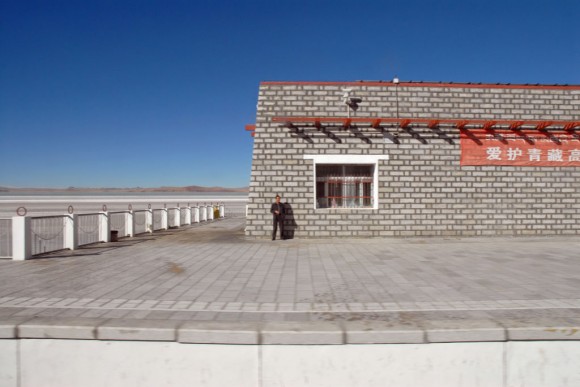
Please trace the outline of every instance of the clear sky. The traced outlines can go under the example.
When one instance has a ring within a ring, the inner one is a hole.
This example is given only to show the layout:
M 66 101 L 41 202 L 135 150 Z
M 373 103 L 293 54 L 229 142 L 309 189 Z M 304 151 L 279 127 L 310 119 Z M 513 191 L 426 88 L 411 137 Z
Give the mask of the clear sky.
M 268 80 L 313 81 L 391 80 L 395 74 L 402 80 L 429 81 L 580 84 L 580 0 L 382 1 L 266 0 L 262 1 L 48 0 L 44 1 L 0 0 L 0 186 L 35 187 L 142 187 L 198 185 L 235 187 L 248 186 L 251 167 L 252 140 L 243 125 L 254 122 L 259 82 Z

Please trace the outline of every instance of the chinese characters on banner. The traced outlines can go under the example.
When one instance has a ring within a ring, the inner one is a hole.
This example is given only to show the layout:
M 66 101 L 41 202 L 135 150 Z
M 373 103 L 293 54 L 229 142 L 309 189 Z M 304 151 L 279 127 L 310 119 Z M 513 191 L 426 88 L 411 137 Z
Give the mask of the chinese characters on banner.
M 555 132 L 545 133 L 535 130 L 524 130 L 517 132 L 489 132 L 482 130 L 470 130 L 461 132 L 461 166 L 484 165 L 527 166 L 580 166 L 580 134 L 565 132 Z

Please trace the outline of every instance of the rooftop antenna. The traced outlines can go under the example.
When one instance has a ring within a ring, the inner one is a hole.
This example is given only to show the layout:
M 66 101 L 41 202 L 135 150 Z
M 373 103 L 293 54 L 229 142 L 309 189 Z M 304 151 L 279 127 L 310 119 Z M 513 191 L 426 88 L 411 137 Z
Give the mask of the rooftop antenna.
M 396 102 L 396 118 L 399 118 L 399 107 L 398 92 L 398 88 L 400 81 L 396 74 L 392 81 L 395 86 Z

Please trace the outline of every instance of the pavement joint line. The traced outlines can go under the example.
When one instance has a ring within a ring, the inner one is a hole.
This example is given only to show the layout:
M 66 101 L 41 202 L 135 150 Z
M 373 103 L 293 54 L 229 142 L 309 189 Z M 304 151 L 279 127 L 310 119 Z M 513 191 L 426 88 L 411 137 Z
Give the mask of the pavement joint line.
M 366 313 L 370 314 L 375 313 L 410 312 L 421 312 L 446 311 L 450 312 L 455 311 L 479 311 L 502 310 L 543 310 L 572 309 L 580 309 L 580 306 L 544 306 L 522 307 L 498 307 L 458 308 L 448 308 L 444 309 L 436 308 L 383 309 L 371 310 L 366 309 L 354 310 L 337 309 L 321 310 L 312 309 L 308 310 L 285 310 L 281 311 L 274 309 L 269 310 L 265 309 L 255 310 L 200 309 L 195 309 L 181 308 L 179 309 L 166 307 L 150 309 L 145 309 L 149 311 L 188 312 L 204 312 L 227 313 L 280 313 L 280 312 L 292 314 L 309 313 Z M 120 307 L 116 308 L 96 307 L 76 307 L 72 306 L 42 306 L 41 309 L 75 309 L 98 310 L 113 311 L 118 310 L 143 311 L 144 309 L 135 307 Z M 30 309 L 37 308 L 37 306 L 0 305 L 0 308 L 23 308 Z

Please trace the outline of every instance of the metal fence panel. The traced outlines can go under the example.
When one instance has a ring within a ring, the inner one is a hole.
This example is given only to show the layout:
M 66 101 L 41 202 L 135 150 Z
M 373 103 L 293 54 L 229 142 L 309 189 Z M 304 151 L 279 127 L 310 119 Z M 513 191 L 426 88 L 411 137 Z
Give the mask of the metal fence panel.
M 161 220 L 163 210 L 153 210 L 154 220 L 153 229 L 154 231 L 159 230 L 162 228 L 162 218 Z
M 101 214 L 79 214 L 77 218 L 78 226 L 77 230 L 78 234 L 77 239 L 79 247 L 80 246 L 99 242 L 100 240 L 99 236 L 100 218 Z
M 53 216 L 49 217 L 37 217 L 31 219 L 32 255 L 41 254 L 64 249 L 64 237 L 65 221 L 66 217 L 62 216 Z
M 0 258 L 8 258 L 12 257 L 12 219 L 0 219 Z
M 175 227 L 176 225 L 176 211 L 172 208 L 168 210 L 168 227 Z
M 127 235 L 126 232 L 126 212 L 113 212 L 115 213 L 110 213 L 110 227 L 111 231 L 118 231 L 118 237 L 123 237 Z
M 146 222 L 147 216 L 147 211 L 134 211 L 133 215 L 134 217 L 134 226 L 135 224 L 134 233 L 135 235 L 144 233 L 148 231 L 147 228 Z

